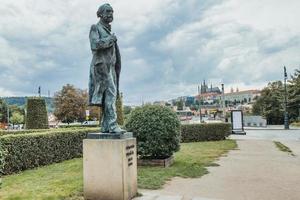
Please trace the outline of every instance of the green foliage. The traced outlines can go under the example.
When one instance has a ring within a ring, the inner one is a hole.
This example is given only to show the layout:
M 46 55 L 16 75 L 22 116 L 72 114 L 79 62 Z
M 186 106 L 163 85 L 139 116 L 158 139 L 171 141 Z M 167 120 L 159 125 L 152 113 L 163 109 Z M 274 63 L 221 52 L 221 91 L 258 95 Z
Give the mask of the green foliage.
M 285 152 L 289 153 L 290 155 L 295 156 L 291 149 L 280 142 L 276 141 L 274 141 L 274 143 L 279 150 Z
M 76 124 L 74 125 L 71 124 L 67 125 L 59 125 L 59 128 L 86 128 L 99 127 L 99 124 Z
M 84 197 L 79 198 L 83 193 L 83 174 L 82 163 L 83 163 L 81 158 L 77 158 L 65 161 L 61 163 L 57 163 L 46 166 L 40 167 L 36 169 L 32 170 L 27 170 L 23 172 L 16 174 L 10 175 L 3 177 L 3 186 L 0 190 L 0 199 L 3 200 L 72 200 L 84 200 Z
M 300 71 L 299 69 L 294 71 L 296 72 L 291 76 L 291 80 L 289 81 L 288 90 L 288 111 L 290 118 L 294 121 L 300 120 Z
M 51 131 L 47 132 L 40 132 L 25 134 L 7 135 L 0 137 L 0 142 L 2 146 L 2 151 L 8 152 L 4 156 L 4 165 L 3 174 L 9 174 L 32 168 L 66 160 L 82 156 L 82 141 L 91 130 L 87 129 L 83 129 L 81 130 Z
M 0 141 L 0 190 L 1 188 L 1 177 L 3 173 L 5 162 L 5 157 L 6 153 L 5 149 L 4 149 L 2 144 L 1 143 Z
M 12 125 L 19 124 L 23 124 L 24 122 L 24 115 L 22 115 L 18 112 L 14 112 L 12 115 L 12 117 L 10 119 L 10 123 L 14 124 Z
M 75 121 L 79 121 L 81 122 L 85 120 L 85 110 L 87 110 L 88 95 L 86 90 L 82 90 L 74 87 L 73 85 L 68 84 L 64 86 L 63 86 L 62 90 L 59 91 L 55 93 L 54 99 L 54 103 L 55 107 L 54 114 L 57 118 L 57 119 L 62 121 L 66 123 L 70 123 Z
M 0 99 L 0 122 L 3 123 L 7 123 L 7 110 L 8 106 L 4 100 L 2 99 Z
M 48 127 L 48 119 L 45 101 L 43 98 L 35 97 L 31 98 L 28 98 L 27 100 L 27 104 L 26 123 L 26 128 L 29 129 L 47 129 Z
M 123 105 L 123 99 L 122 92 L 121 94 L 117 96 L 116 105 L 117 119 L 117 123 L 120 125 L 124 125 L 124 120 Z
M 0 130 L 0 137 L 6 135 L 13 135 L 24 134 L 33 133 L 50 132 L 60 132 L 62 131 L 85 130 L 87 129 L 93 131 L 97 131 L 99 130 L 98 126 L 93 125 L 77 126 L 70 126 L 72 125 L 68 126 L 52 129 L 35 129 L 11 130 Z
M 0 140 L 0 190 L 2 187 L 2 175 L 4 174 L 5 158 L 6 153 L 5 149 L 4 149 L 2 144 Z
M 20 108 L 24 108 L 26 106 L 27 98 L 29 97 L 3 97 L 5 98 L 1 98 L 6 102 L 7 102 L 8 105 L 12 106 L 14 105 Z M 53 98 L 49 97 L 42 97 L 44 98 L 46 102 L 47 110 L 49 112 L 53 112 L 54 109 L 53 104 Z M 23 113 L 21 112 L 20 112 L 21 114 Z
M 297 127 L 300 127 L 300 122 L 295 122 L 290 125 Z
M 124 115 L 129 115 L 131 113 L 132 109 L 130 106 L 125 106 L 123 107 Z
M 176 113 L 169 108 L 156 105 L 145 105 L 147 106 L 139 107 L 132 111 L 127 121 L 125 126 L 127 131 L 131 131 L 137 139 L 138 145 L 138 153 L 141 158 L 165 158 L 172 155 L 174 152 L 179 150 L 180 134 L 180 123 L 176 115 Z
M 283 124 L 284 118 L 284 84 L 280 81 L 275 81 L 277 82 L 272 82 L 268 84 L 268 86 L 263 89 L 260 97 L 258 97 L 253 107 L 253 114 L 260 115 L 264 116 L 267 120 L 268 124 Z M 298 68 L 291 77 L 292 78 L 288 81 L 287 88 L 288 91 L 287 95 L 288 105 L 287 110 L 291 121 L 295 121 L 300 120 L 300 71 Z
M 184 142 L 191 142 L 208 141 L 219 140 L 223 140 L 228 136 L 230 135 L 231 131 L 231 125 L 228 123 L 214 123 L 210 124 L 193 124 L 181 125 L 181 141 Z
M 181 100 L 176 102 L 177 110 L 183 110 L 184 104 L 184 103 L 182 99 Z
M 284 110 L 284 99 L 283 101 L 284 93 L 284 89 L 283 84 L 280 80 L 275 82 L 269 83 L 267 87 L 266 87 L 261 91 L 261 95 L 254 104 L 253 107 L 253 114 L 260 115 L 264 116 L 267 120 L 268 125 L 269 124 L 282 124 L 283 122 Z

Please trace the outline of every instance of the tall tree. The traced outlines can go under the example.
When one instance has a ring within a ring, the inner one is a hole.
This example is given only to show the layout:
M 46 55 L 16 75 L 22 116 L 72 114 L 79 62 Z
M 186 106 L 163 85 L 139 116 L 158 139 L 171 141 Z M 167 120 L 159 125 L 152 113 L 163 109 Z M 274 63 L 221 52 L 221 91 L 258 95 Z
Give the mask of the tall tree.
M 54 112 L 55 116 L 60 120 L 64 122 L 69 123 L 76 121 L 81 121 L 81 122 L 85 120 L 85 111 L 87 108 L 87 101 L 88 95 L 86 90 L 82 90 L 74 87 L 73 85 L 68 84 L 64 86 L 63 86 L 62 90 L 59 91 L 55 93 L 54 100 L 55 109 Z
M 10 123 L 14 124 L 12 125 L 19 124 L 23 124 L 24 122 L 24 115 L 20 114 L 22 113 L 17 112 L 13 112 L 12 115 L 12 117 L 10 119 Z
M 183 100 L 181 98 L 180 100 L 176 102 L 177 110 L 183 110 L 184 104 Z
M 300 70 L 298 69 L 296 69 L 294 73 L 291 77 L 291 80 L 289 81 L 288 94 L 288 111 L 289 115 L 292 120 L 300 120 Z
M 101 113 L 100 108 L 99 106 L 89 106 L 90 117 L 89 115 L 90 119 L 95 120 L 99 120 L 100 118 L 100 111 Z
M 254 104 L 252 113 L 264 116 L 267 120 L 268 124 L 282 124 L 283 122 L 284 111 L 283 102 L 283 98 L 284 92 L 283 94 L 284 89 L 283 84 L 281 81 L 276 81 L 268 84 L 268 86 L 264 88 L 261 92 L 261 95 Z

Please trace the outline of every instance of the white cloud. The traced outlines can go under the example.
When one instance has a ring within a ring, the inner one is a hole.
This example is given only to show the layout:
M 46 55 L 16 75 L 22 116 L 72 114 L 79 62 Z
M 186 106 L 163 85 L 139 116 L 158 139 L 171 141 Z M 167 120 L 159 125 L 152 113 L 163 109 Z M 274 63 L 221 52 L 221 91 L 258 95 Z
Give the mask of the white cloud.
M 296 55 L 300 50 L 300 36 L 299 38 L 300 27 L 296 19 L 300 17 L 299 12 L 291 12 L 300 6 L 299 1 L 290 1 L 288 3 L 281 1 L 271 1 L 267 0 L 259 1 L 248 1 L 228 0 L 205 11 L 204 15 L 196 20 L 179 27 L 162 39 L 160 43 L 161 51 L 166 51 L 171 53 L 173 60 L 179 61 L 185 59 L 184 68 L 181 72 L 187 80 L 189 76 L 193 76 L 193 73 L 202 73 L 211 78 L 220 78 L 227 83 L 237 82 L 245 88 L 250 85 L 255 86 L 257 82 L 264 84 L 268 81 L 281 78 L 283 65 L 287 65 L 290 71 L 298 67 L 300 63 L 300 57 Z
M 217 85 L 224 81 L 227 86 L 240 86 L 244 88 L 259 87 L 268 81 L 281 78 L 283 65 L 287 66 L 290 73 L 300 65 L 300 59 L 298 55 L 300 49 L 300 25 L 297 20 L 300 16 L 298 9 L 300 5 L 299 0 L 254 0 L 250 1 L 242 0 L 188 0 L 184 1 L 174 0 L 153 0 L 149 1 L 133 0 L 109 0 L 115 11 L 115 20 L 113 24 L 113 31 L 117 34 L 122 56 L 121 88 L 124 92 L 125 100 L 129 102 L 140 101 L 142 97 L 147 101 L 171 98 L 182 95 L 193 94 L 197 92 L 197 85 L 205 78 Z M 88 38 L 90 26 L 98 21 L 96 14 L 98 7 L 103 1 L 90 0 L 86 1 L 78 0 L 21 0 L 17 1 L 3 0 L 0 5 L 0 74 L 2 94 L 31 94 L 40 84 L 45 91 L 49 89 L 52 93 L 61 88 L 63 84 L 70 83 L 82 88 L 87 88 L 89 67 L 91 56 Z
M 11 96 L 16 95 L 10 91 L 7 90 L 1 87 L 0 88 L 0 96 Z

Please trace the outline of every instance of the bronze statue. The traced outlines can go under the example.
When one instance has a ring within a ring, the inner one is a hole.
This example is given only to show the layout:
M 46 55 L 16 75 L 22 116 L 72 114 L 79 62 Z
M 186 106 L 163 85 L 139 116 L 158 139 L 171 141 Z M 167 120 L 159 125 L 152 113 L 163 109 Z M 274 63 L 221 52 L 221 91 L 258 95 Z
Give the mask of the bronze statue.
M 102 4 L 97 11 L 97 15 L 100 19 L 98 23 L 91 26 L 91 28 L 89 36 L 91 48 L 93 56 L 90 67 L 89 88 L 89 106 L 98 106 L 102 107 L 102 113 L 101 132 L 106 133 L 123 133 L 126 131 L 121 129 L 117 123 L 117 118 L 115 102 L 118 94 L 119 96 L 119 80 L 121 68 L 121 58 L 117 42 L 117 38 L 111 31 L 111 26 L 110 24 L 113 20 L 113 8 L 108 4 Z

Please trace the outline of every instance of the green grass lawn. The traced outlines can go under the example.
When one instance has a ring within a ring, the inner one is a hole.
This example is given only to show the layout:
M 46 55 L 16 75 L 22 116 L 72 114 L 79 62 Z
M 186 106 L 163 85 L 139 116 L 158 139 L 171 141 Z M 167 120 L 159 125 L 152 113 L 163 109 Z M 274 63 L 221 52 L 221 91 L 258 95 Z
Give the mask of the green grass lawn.
M 300 127 L 300 122 L 295 122 L 291 124 L 291 126 Z
M 37 199 L 49 200 L 68 199 L 77 200 L 82 199 L 82 190 L 83 186 L 82 179 L 82 159 L 73 159 L 65 162 L 50 165 L 45 167 L 41 167 L 33 170 L 27 170 L 18 174 L 3 177 L 2 183 L 2 187 L 0 190 L 0 200 L 28 200 Z M 170 168 L 150 167 L 138 167 L 138 182 L 139 188 L 156 189 L 161 187 L 166 181 L 175 176 L 186 177 L 199 177 L 207 173 L 206 166 L 215 166 L 214 161 L 220 156 L 230 150 L 236 148 L 236 142 L 232 140 L 224 140 L 226 141 L 187 143 L 181 144 L 181 150 L 175 154 L 175 162 Z

